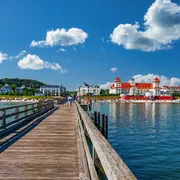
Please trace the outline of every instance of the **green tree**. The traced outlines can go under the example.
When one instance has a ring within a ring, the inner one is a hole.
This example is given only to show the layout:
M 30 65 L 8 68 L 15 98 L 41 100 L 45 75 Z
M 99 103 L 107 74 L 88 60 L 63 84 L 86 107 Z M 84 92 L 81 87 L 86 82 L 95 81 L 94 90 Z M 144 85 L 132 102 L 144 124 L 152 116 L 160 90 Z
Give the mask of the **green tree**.
M 101 95 L 105 94 L 105 90 L 103 89 L 100 90 L 100 95 Z
M 11 84 L 10 86 L 13 91 L 14 92 L 15 92 L 17 85 L 15 84 Z
M 23 90 L 23 95 L 27 96 L 28 94 L 28 90 L 29 89 L 25 88 Z
M 4 80 L 4 84 L 8 84 L 9 80 L 8 78 L 4 78 L 3 82 Z
M 85 95 L 90 96 L 94 95 L 92 94 L 94 93 L 88 93 Z
M 74 91 L 74 95 L 76 98 L 77 94 L 77 91 Z
M 176 92 L 175 91 L 172 95 L 175 97 L 180 97 L 180 93 Z
M 109 94 L 109 89 L 106 89 L 105 92 L 108 96 Z
M 12 78 L 3 78 L 5 79 L 0 79 L 0 84 L 7 84 L 11 85 L 12 84 L 17 84 L 15 85 L 20 86 L 25 85 L 26 87 L 30 87 L 34 88 L 32 87 L 39 88 L 41 86 L 47 85 L 43 83 L 35 80 L 27 79 Z

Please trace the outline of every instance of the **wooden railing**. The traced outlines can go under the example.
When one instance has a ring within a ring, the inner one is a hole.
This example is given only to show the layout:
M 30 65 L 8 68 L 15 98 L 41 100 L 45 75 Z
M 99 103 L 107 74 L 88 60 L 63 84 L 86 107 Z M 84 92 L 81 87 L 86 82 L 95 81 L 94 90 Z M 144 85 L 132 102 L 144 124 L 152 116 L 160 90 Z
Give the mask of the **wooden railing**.
M 54 102 L 52 101 L 48 101 L 46 102 L 42 102 L 27 104 L 15 106 L 8 107 L 4 108 L 0 108 L 0 136 L 4 134 L 9 129 L 11 129 L 21 123 L 25 120 L 28 120 L 36 117 L 54 108 Z
M 89 117 L 87 113 L 82 109 L 80 105 L 76 102 L 76 106 L 79 116 L 79 121 L 78 121 L 81 132 L 81 134 L 84 140 L 83 141 L 87 162 L 89 169 L 90 179 L 96 180 L 94 179 L 99 179 L 99 177 L 97 176 L 97 172 L 95 167 L 101 168 L 108 180 L 136 180 L 136 178 L 127 166 L 113 148 L 101 133 L 96 127 Z M 92 155 L 92 157 L 89 150 L 88 148 L 87 150 L 87 142 L 84 141 L 86 141 L 85 134 L 87 135 L 92 143 L 93 148 Z
M 92 113 L 88 116 L 90 117 L 92 121 L 100 132 L 101 132 L 103 136 L 107 139 L 108 137 L 108 116 L 104 115 L 106 114 L 101 114 L 100 112 L 94 111 L 94 113 Z

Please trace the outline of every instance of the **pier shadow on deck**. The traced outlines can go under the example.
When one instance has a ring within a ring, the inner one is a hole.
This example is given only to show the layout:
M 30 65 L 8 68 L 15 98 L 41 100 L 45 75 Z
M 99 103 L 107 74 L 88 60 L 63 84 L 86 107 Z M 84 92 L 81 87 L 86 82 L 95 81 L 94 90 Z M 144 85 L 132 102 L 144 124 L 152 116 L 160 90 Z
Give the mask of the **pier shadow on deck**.
M 33 120 L 29 121 L 27 121 L 16 128 L 12 131 L 7 133 L 4 135 L 0 137 L 0 153 L 2 153 L 4 151 L 13 144 L 21 138 L 32 130 L 37 126 L 46 118 L 59 108 L 60 107 L 57 107 L 53 109 L 39 117 Z

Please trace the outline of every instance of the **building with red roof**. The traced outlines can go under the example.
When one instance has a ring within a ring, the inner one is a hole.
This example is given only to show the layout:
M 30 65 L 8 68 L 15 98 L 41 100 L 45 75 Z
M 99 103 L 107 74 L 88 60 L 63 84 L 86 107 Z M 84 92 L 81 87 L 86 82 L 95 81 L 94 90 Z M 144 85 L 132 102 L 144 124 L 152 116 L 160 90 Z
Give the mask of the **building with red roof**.
M 131 81 L 127 82 L 121 82 L 120 78 L 118 77 L 117 77 L 114 82 L 111 86 L 109 92 L 112 94 L 116 94 L 133 95 L 144 95 L 155 96 L 159 96 L 160 94 L 160 90 L 161 90 L 160 86 L 160 82 L 159 78 L 156 77 L 153 82 L 154 83 L 136 83 L 134 79 L 134 77 Z

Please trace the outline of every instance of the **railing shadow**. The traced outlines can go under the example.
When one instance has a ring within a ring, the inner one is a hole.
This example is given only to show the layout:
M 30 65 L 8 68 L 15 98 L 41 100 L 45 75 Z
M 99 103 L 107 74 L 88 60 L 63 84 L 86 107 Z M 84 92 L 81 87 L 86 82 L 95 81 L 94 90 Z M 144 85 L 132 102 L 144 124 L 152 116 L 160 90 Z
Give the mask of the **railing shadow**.
M 25 122 L 24 123 L 13 130 L 2 136 L 0 136 L 0 139 L 2 139 L 9 136 L 9 135 L 14 134 L 15 134 L 14 136 L 10 137 L 4 141 L 0 143 L 0 153 L 2 153 L 4 151 L 25 135 L 32 130 L 38 125 L 47 117 L 57 110 L 58 108 L 59 110 L 59 107 L 55 107 L 55 108 L 51 110 L 45 114 L 38 118 L 37 117 L 34 119 L 35 121 L 31 124 L 30 124 L 33 120 L 29 121 Z M 25 128 L 19 131 L 18 130 L 24 127 Z M 28 127 L 25 127 L 25 126 L 26 126 Z

